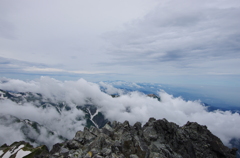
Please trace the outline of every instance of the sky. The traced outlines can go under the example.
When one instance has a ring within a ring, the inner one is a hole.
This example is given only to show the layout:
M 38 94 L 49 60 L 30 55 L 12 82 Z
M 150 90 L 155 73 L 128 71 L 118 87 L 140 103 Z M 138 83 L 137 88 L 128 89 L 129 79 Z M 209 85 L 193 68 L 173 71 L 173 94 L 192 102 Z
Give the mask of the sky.
M 49 76 L 59 80 L 76 80 L 83 78 L 89 81 L 122 80 L 136 82 L 153 82 L 180 85 L 215 86 L 225 87 L 221 90 L 226 92 L 232 88 L 239 90 L 240 86 L 240 6 L 240 0 L 204 0 L 200 1 L 194 0 L 140 0 L 103 0 L 99 1 L 95 0 L 84 1 L 80 0 L 65 1 L 61 0 L 54 0 L 50 1 L 44 0 L 39 1 L 25 0 L 0 0 L 0 77 L 28 80 L 36 79 L 42 76 Z

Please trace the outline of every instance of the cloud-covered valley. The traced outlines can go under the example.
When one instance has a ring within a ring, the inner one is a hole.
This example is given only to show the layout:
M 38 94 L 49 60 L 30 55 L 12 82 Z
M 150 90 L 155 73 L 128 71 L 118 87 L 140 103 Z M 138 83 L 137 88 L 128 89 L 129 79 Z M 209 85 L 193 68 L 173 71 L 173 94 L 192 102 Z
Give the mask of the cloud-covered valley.
M 160 102 L 158 99 L 149 97 L 145 94 L 137 91 L 130 92 L 122 89 L 118 89 L 109 84 L 103 82 L 97 83 L 88 82 L 84 79 L 80 79 L 77 81 L 60 81 L 47 77 L 42 77 L 38 79 L 30 81 L 25 81 L 12 79 L 2 78 L 0 84 L 0 89 L 14 93 L 19 92 L 31 92 L 37 94 L 41 94 L 43 98 L 54 103 L 63 103 L 68 105 L 72 109 L 68 110 L 62 109 L 60 113 L 52 106 L 47 106 L 46 108 L 38 107 L 39 103 L 33 101 L 21 103 L 17 103 L 5 98 L 1 95 L 0 105 L 1 110 L 0 112 L 1 116 L 13 116 L 23 120 L 27 119 L 36 122 L 50 130 L 66 138 L 71 139 L 77 130 L 82 130 L 86 124 L 84 117 L 84 111 L 78 110 L 77 106 L 82 106 L 88 104 L 97 106 L 98 111 L 102 112 L 107 119 L 111 121 L 115 120 L 121 122 L 127 120 L 132 124 L 138 121 L 143 123 L 147 122 L 150 117 L 155 117 L 156 119 L 160 119 L 164 118 L 181 126 L 187 123 L 187 121 L 192 121 L 197 122 L 202 125 L 206 125 L 211 132 L 219 137 L 223 141 L 225 145 L 229 145 L 229 141 L 233 138 L 240 138 L 240 133 L 238 132 L 240 128 L 240 117 L 238 113 L 233 113 L 229 111 L 222 111 L 218 110 L 214 111 L 209 111 L 206 106 L 202 105 L 201 101 L 187 101 L 180 97 L 174 97 L 171 95 L 160 89 L 157 95 L 161 98 Z M 1 128 L 0 132 L 0 143 L 10 143 L 16 140 L 25 139 L 23 135 L 19 132 L 19 125 L 15 124 L 8 124 L 1 119 L 0 124 Z M 61 140 L 53 137 L 50 139 L 45 139 L 47 134 L 38 136 L 41 141 L 46 143 L 50 146 Z M 110 94 L 117 94 L 120 96 L 113 98 Z M 100 91 L 104 88 L 104 92 Z

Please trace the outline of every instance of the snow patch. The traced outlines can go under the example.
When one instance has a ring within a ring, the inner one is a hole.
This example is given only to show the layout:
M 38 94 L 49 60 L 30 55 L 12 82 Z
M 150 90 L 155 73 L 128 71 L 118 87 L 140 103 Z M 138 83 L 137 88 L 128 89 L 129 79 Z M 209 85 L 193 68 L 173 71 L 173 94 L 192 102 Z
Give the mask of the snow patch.
M 21 97 L 22 95 L 23 94 L 13 93 L 9 93 L 12 95 L 16 97 Z
M 30 151 L 23 151 L 21 148 L 17 153 L 16 158 L 22 158 L 27 155 L 31 153 Z
M 7 97 L 4 97 L 5 92 L 4 94 L 1 90 L 0 93 L 0 99 L 7 99 Z
M 1 149 L 0 151 L 0 156 L 4 153 Z
M 94 125 L 98 128 L 99 128 L 97 124 L 93 121 L 93 118 L 98 114 L 98 110 L 96 110 L 96 113 L 92 115 L 89 109 L 87 108 L 88 111 L 90 115 L 90 119 Z
M 26 119 L 23 121 L 27 124 L 32 125 L 32 122 Z
M 17 149 L 16 146 L 12 149 L 8 151 L 4 154 L 2 158 L 8 158 L 13 155 L 17 152 L 22 148 L 24 147 L 24 145 L 20 145 Z

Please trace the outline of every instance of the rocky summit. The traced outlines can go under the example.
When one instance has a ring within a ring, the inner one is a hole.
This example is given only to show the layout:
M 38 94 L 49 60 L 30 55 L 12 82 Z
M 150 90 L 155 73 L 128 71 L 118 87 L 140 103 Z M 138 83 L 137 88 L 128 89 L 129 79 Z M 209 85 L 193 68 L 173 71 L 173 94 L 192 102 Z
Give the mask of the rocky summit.
M 1 146 L 0 151 L 0 156 L 5 157 L 9 155 L 16 158 L 20 150 L 26 158 L 36 157 L 37 158 L 93 158 L 149 158 L 235 158 L 237 149 L 231 149 L 223 145 L 220 139 L 212 134 L 207 128 L 206 126 L 202 126 L 194 122 L 188 122 L 183 126 L 181 127 L 174 123 L 166 121 L 166 119 L 158 120 L 150 118 L 146 124 L 142 126 L 140 122 L 136 122 L 132 127 L 127 120 L 123 123 L 116 122 L 108 123 L 101 129 L 92 126 L 89 128 L 85 127 L 83 131 L 78 131 L 73 139 L 60 143 L 54 145 L 51 151 L 48 151 L 45 146 L 34 148 L 26 142 L 16 142 L 9 146 L 5 145 Z

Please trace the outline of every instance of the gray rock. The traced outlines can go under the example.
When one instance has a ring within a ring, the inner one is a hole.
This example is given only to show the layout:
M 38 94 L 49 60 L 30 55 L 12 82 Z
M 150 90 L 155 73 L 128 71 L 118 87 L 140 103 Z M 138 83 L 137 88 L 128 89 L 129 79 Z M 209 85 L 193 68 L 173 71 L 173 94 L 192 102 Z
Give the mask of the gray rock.
M 148 122 L 142 127 L 141 123 L 137 122 L 132 127 L 127 120 L 124 123 L 114 122 L 112 124 L 108 123 L 100 130 L 94 127 L 86 128 L 82 131 L 78 131 L 73 139 L 61 143 L 55 144 L 50 152 L 43 151 L 40 155 L 35 155 L 35 157 L 40 157 L 53 158 L 58 157 L 95 158 L 148 158 L 232 158 L 236 157 L 236 149 L 230 149 L 224 145 L 219 138 L 215 136 L 208 130 L 206 126 L 202 126 L 194 122 L 187 122 L 185 126 L 179 127 L 176 123 L 168 122 L 166 119 L 158 120 L 150 118 Z M 8 151 L 4 150 L 9 146 L 6 145 L 1 147 L 1 150 Z
M 103 155 L 103 156 L 107 156 L 111 154 L 112 151 L 111 148 L 103 148 L 101 152 Z
M 135 154 L 131 154 L 130 157 L 131 158 L 140 158 Z

